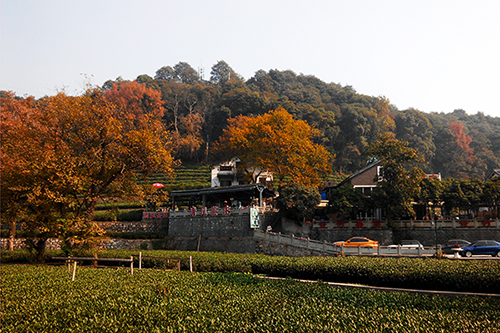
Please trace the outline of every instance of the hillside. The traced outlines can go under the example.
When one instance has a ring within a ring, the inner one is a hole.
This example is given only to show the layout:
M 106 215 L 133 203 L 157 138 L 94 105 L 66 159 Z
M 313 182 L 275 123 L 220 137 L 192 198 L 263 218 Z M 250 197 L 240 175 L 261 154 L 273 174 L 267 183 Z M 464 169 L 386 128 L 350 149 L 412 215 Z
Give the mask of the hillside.
M 369 157 L 364 154 L 369 144 L 384 132 L 393 132 L 398 139 L 408 141 L 411 147 L 416 148 L 426 161 L 421 167 L 428 173 L 441 173 L 443 177 L 465 178 L 476 177 L 483 179 L 495 168 L 500 167 L 500 118 L 487 116 L 481 113 L 469 116 L 465 110 L 456 110 L 451 113 L 425 113 L 415 109 L 399 110 L 385 97 L 374 97 L 357 93 L 353 87 L 332 83 L 326 83 L 311 75 L 296 74 L 290 70 L 258 70 L 253 77 L 245 80 L 224 61 L 220 61 L 212 67 L 210 80 L 202 80 L 189 64 L 181 62 L 172 67 L 165 66 L 157 70 L 154 78 L 147 75 L 139 75 L 135 81 L 146 84 L 150 88 L 160 91 L 166 108 L 165 120 L 172 131 L 176 148 L 176 157 L 189 164 L 197 164 L 210 158 L 210 149 L 220 136 L 227 123 L 228 118 L 240 115 L 251 116 L 260 115 L 281 106 L 297 118 L 305 120 L 321 132 L 316 141 L 322 144 L 336 157 L 333 166 L 334 172 L 340 174 L 352 173 L 364 166 Z M 103 89 L 111 89 L 114 84 L 124 84 L 122 79 L 104 82 Z

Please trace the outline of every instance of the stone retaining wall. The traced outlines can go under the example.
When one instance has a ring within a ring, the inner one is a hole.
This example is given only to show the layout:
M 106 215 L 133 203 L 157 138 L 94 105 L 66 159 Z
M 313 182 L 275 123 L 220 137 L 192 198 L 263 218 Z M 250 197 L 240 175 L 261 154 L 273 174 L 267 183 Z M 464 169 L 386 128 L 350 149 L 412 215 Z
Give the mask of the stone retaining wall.
M 61 240 L 56 238 L 49 238 L 46 243 L 46 249 L 51 250 L 57 250 L 61 248 Z M 27 247 L 25 243 L 25 238 L 14 238 L 14 249 L 26 249 Z M 8 249 L 9 247 L 9 238 L 0 238 L 0 249 Z
M 153 249 L 153 243 L 156 240 L 138 240 L 116 239 L 106 239 L 102 240 L 99 247 L 102 249 L 140 249 L 142 244 L 147 247 L 148 251 Z M 47 250 L 61 250 L 61 239 L 51 238 L 47 240 L 46 247 Z M 14 238 L 14 249 L 26 249 L 25 238 Z M 8 238 L 0 238 L 0 249 L 8 249 Z M 160 240 L 161 242 L 165 242 L 167 245 L 163 247 L 168 247 L 168 240 Z
M 168 219 L 159 219 L 158 220 L 144 221 L 97 221 L 95 222 L 102 230 L 116 232 L 168 232 Z

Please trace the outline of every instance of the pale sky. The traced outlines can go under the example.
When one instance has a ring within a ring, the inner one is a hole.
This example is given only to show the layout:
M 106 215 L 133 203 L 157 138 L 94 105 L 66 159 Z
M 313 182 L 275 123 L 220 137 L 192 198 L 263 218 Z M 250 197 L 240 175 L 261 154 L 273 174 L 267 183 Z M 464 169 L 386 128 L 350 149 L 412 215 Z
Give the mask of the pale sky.
M 358 93 L 374 96 L 386 96 L 400 111 L 412 107 L 425 112 L 435 111 L 448 113 L 463 108 L 469 115 L 479 112 L 500 118 L 500 0 L 324 0 L 243 1 L 233 0 L 187 0 L 171 1 L 149 0 L 1 0 L 1 45 L 0 90 L 12 90 L 19 96 L 32 95 L 37 98 L 63 91 L 71 95 L 82 94 L 87 82 L 101 86 L 106 80 L 120 77 L 131 81 L 141 74 L 155 75 L 156 70 L 164 66 L 173 66 L 181 61 L 189 63 L 195 69 L 204 68 L 205 79 L 209 79 L 211 67 L 220 60 L 225 61 L 238 73 L 248 80 L 258 70 L 291 70 L 298 74 L 313 75 L 326 82 L 352 86 Z

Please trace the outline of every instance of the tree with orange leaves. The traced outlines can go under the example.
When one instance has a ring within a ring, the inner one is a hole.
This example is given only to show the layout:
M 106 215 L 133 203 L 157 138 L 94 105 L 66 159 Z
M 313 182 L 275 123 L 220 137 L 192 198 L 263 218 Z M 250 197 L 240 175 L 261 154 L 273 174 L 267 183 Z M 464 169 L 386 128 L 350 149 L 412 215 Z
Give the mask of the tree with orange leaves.
M 261 116 L 253 117 L 240 116 L 229 119 L 229 126 L 224 130 L 223 134 L 215 146 L 216 155 L 226 158 L 237 156 L 242 160 L 240 167 L 244 170 L 252 170 L 256 168 L 273 172 L 273 178 L 278 181 L 278 190 L 290 183 L 296 183 L 308 186 L 319 185 L 325 176 L 331 172 L 330 162 L 332 157 L 324 147 L 314 143 L 313 138 L 318 133 L 302 120 L 296 120 L 284 109 L 280 107 Z
M 61 94 L 36 101 L 32 99 L 18 100 L 12 95 L 1 96 L 2 116 L 1 150 L 3 163 L 1 168 L 2 184 L 2 219 L 21 220 L 30 234 L 31 246 L 42 260 L 46 240 L 50 237 L 60 237 L 66 245 L 83 245 L 91 235 L 96 235 L 96 228 L 90 221 L 98 201 L 104 196 L 121 196 L 140 193 L 141 188 L 137 185 L 138 171 L 145 176 L 154 171 L 161 171 L 171 175 L 173 163 L 170 140 L 161 121 L 162 109 L 143 96 L 155 95 L 146 90 L 144 94 L 132 90 L 123 99 L 117 100 L 107 96 L 97 89 L 90 89 L 80 96 L 73 97 Z M 142 96 L 138 101 L 134 96 Z

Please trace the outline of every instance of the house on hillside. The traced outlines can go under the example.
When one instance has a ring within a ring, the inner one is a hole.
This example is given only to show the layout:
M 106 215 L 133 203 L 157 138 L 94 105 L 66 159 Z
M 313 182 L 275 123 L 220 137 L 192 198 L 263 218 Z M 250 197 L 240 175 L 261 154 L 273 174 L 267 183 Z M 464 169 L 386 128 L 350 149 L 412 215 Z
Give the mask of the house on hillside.
M 339 183 L 325 183 L 322 190 L 325 192 L 327 201 L 331 199 L 333 189 L 346 185 L 351 185 L 355 189 L 362 192 L 364 195 L 369 197 L 380 179 L 381 169 L 381 161 L 377 160 L 349 176 Z M 379 220 L 383 218 L 383 213 L 382 209 L 377 209 L 371 210 L 372 209 L 364 211 L 363 216 L 358 216 L 358 218 L 367 219 L 374 219 Z
M 217 206 L 221 207 L 228 206 L 236 207 L 256 205 L 265 208 L 267 200 L 271 200 L 275 195 L 272 184 L 273 179 L 272 173 L 255 168 L 248 170 L 242 170 L 239 167 L 240 159 L 236 157 L 228 161 L 222 162 L 211 166 L 211 187 L 200 189 L 172 191 L 171 195 L 172 201 L 172 207 L 179 206 L 189 207 L 196 206 Z
M 273 176 L 271 172 L 265 171 L 258 168 L 252 168 L 248 170 L 243 170 L 239 168 L 239 164 L 241 161 L 237 156 L 228 161 L 222 162 L 211 166 L 211 187 L 222 187 L 242 185 L 250 184 L 251 183 L 262 184 L 271 191 L 272 189 Z
M 331 197 L 333 189 L 346 185 L 351 185 L 355 189 L 362 192 L 365 196 L 370 197 L 378 182 L 382 180 L 381 172 L 382 168 L 381 161 L 375 159 L 373 162 L 345 179 L 341 182 L 337 184 L 325 183 L 324 188 L 328 201 Z M 385 218 L 385 213 L 383 209 L 378 208 L 376 209 L 369 209 L 362 213 L 362 216 L 358 216 L 358 218 L 367 219 L 381 219 Z M 423 218 L 426 214 L 426 208 L 415 205 L 416 214 L 418 219 Z M 441 179 L 441 173 L 436 174 L 427 174 L 423 176 L 426 178 Z
M 496 177 L 500 177 L 500 169 L 494 169 L 489 175 L 486 179 L 486 181 L 491 180 Z
M 343 186 L 349 184 L 363 192 L 365 195 L 369 196 L 374 188 L 377 186 L 378 181 L 375 180 L 380 178 L 381 161 L 377 160 L 373 163 L 368 165 L 355 173 L 354 173 L 339 183 L 325 183 L 324 187 L 324 191 L 328 200 L 331 196 L 331 191 L 335 188 Z

